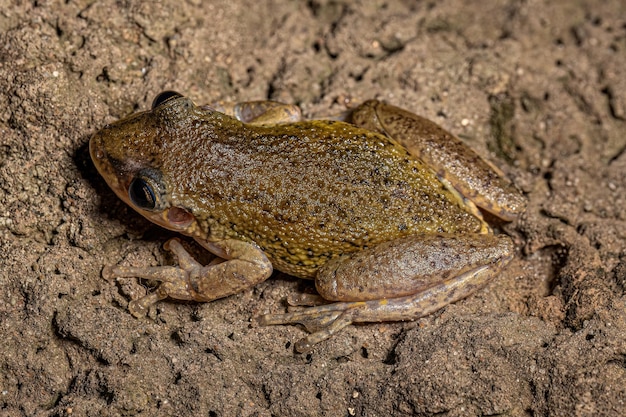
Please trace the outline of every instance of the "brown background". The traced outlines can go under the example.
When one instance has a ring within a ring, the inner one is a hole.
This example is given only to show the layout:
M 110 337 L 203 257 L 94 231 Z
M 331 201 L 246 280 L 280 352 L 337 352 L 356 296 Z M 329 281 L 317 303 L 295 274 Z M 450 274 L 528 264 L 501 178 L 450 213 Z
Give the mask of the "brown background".
M 9 2 L 0 0 L 0 326 L 0 415 L 82 416 L 161 415 L 244 416 L 508 415 L 513 416 L 626 415 L 626 20 L 623 0 L 605 1 L 330 1 L 72 1 Z M 161 302 L 152 317 L 137 321 L 125 310 L 128 299 L 145 293 L 145 284 L 131 279 L 108 283 L 99 274 L 105 263 L 154 264 L 172 262 L 161 246 L 170 235 L 126 208 L 97 176 L 85 148 L 91 134 L 106 123 L 148 106 L 155 94 L 164 89 L 176 89 L 198 102 L 271 98 L 301 104 L 306 115 L 333 114 L 367 98 L 378 97 L 435 120 L 496 162 L 530 198 L 524 218 L 504 228 L 520 246 L 517 258 L 497 280 L 480 293 L 417 322 L 352 326 L 306 355 L 294 354 L 292 343 L 305 334 L 298 326 L 250 327 L 251 316 L 283 310 L 286 295 L 303 289 L 303 283 L 281 275 L 239 295 L 208 304 Z

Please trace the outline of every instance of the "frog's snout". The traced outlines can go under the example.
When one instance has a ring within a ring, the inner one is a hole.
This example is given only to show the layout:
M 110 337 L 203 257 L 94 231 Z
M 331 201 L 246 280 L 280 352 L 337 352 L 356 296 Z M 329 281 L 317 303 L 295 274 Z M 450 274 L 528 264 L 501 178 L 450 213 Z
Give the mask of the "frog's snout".
M 93 135 L 89 143 L 89 152 L 93 163 L 99 173 L 112 188 L 118 182 L 120 174 L 119 169 L 116 169 L 116 161 L 108 151 L 107 148 L 107 130 L 111 127 L 108 125 Z
M 109 170 L 109 166 L 119 167 L 123 161 L 126 150 L 125 144 L 120 140 L 120 136 L 124 139 L 120 134 L 121 130 L 118 124 L 114 123 L 106 125 L 94 134 L 91 138 L 89 144 L 89 151 L 93 162 L 103 176 L 103 169 Z

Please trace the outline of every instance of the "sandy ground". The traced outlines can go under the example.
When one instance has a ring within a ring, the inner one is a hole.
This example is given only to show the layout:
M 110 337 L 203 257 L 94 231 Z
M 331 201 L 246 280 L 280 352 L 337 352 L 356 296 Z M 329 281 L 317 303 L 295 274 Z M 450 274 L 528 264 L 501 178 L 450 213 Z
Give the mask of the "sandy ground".
M 375 1 L 364 4 L 342 1 L 127 1 L 2 1 L 0 7 L 0 312 L 0 416 L 311 416 L 463 416 L 486 415 L 529 416 L 614 416 L 626 414 L 626 10 L 624 1 Z M 295 354 L 292 344 L 305 334 L 299 326 L 252 327 L 249 320 L 260 313 L 284 311 L 284 297 L 305 288 L 301 281 L 281 275 L 237 296 L 206 304 L 162 302 L 147 319 L 137 320 L 126 311 L 127 301 L 146 292 L 146 283 L 131 279 L 108 283 L 100 274 L 105 264 L 157 265 L 173 262 L 161 245 L 171 234 L 145 221 L 116 198 L 93 169 L 86 146 L 91 134 L 108 122 L 149 106 L 156 93 L 173 88 L 201 103 L 219 100 L 275 99 L 300 104 L 306 114 L 335 114 L 364 99 L 378 97 L 433 119 L 492 159 L 530 199 L 526 215 L 503 228 L 518 244 L 518 256 L 496 281 L 478 294 L 416 322 L 351 326 L 307 355 Z

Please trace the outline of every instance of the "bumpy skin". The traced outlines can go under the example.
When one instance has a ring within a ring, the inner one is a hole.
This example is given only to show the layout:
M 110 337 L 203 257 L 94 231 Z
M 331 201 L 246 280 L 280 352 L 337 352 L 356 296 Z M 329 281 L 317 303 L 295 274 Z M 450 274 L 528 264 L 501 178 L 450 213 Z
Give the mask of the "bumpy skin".
M 510 238 L 493 236 L 474 205 L 460 194 L 458 186 L 417 157 L 410 135 L 402 145 L 387 136 L 340 121 L 309 121 L 269 125 L 278 115 L 292 121 L 294 112 L 272 102 L 267 113 L 255 102 L 250 111 L 235 109 L 256 119 L 248 124 L 207 107 L 199 107 L 177 94 L 148 111 L 138 113 L 102 129 L 91 138 L 90 149 L 96 167 L 119 197 L 151 221 L 195 238 L 204 247 L 227 261 L 217 265 L 199 266 L 176 241 L 169 245 L 180 259 L 180 268 L 107 268 L 104 275 L 145 277 L 165 281 L 156 293 L 130 303 L 131 312 L 140 317 L 153 302 L 166 297 L 206 301 L 236 293 L 269 277 L 273 267 L 301 278 L 316 278 L 318 291 L 326 300 L 359 301 L 312 308 L 301 314 L 270 315 L 260 318 L 262 324 L 301 322 L 317 332 L 296 346 L 303 351 L 352 322 L 412 319 L 468 295 L 491 279 L 512 257 L 513 249 Z M 137 178 L 146 194 L 137 196 Z M 516 217 L 504 207 L 505 219 Z M 372 121 L 371 115 L 360 119 Z

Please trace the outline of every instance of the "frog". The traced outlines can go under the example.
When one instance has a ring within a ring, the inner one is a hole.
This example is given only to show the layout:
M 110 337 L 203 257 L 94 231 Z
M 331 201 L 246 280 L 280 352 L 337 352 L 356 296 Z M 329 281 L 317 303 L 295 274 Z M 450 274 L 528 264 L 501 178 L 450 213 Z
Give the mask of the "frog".
M 483 215 L 484 211 L 503 222 L 513 221 L 525 210 L 526 199 L 496 167 L 436 123 L 383 101 L 369 100 L 338 117 L 304 120 L 298 106 L 271 101 L 254 101 L 228 105 L 198 105 L 178 92 L 166 91 L 155 97 L 151 107 L 105 126 L 90 138 L 89 151 L 96 169 L 117 196 L 145 218 L 162 227 L 192 238 L 217 258 L 206 265 L 197 262 L 176 237 L 163 245 L 178 259 L 178 265 L 147 267 L 106 265 L 101 272 L 105 278 L 140 278 L 161 282 L 153 292 L 129 302 L 128 309 L 137 318 L 145 317 L 153 305 L 166 298 L 206 302 L 243 292 L 268 279 L 275 270 L 314 282 L 317 293 L 290 296 L 288 312 L 263 314 L 253 320 L 257 325 L 302 324 L 309 334 L 294 344 L 296 352 L 306 352 L 352 323 L 407 321 L 426 316 L 483 288 L 497 276 L 515 256 L 515 244 L 506 234 L 495 234 Z

